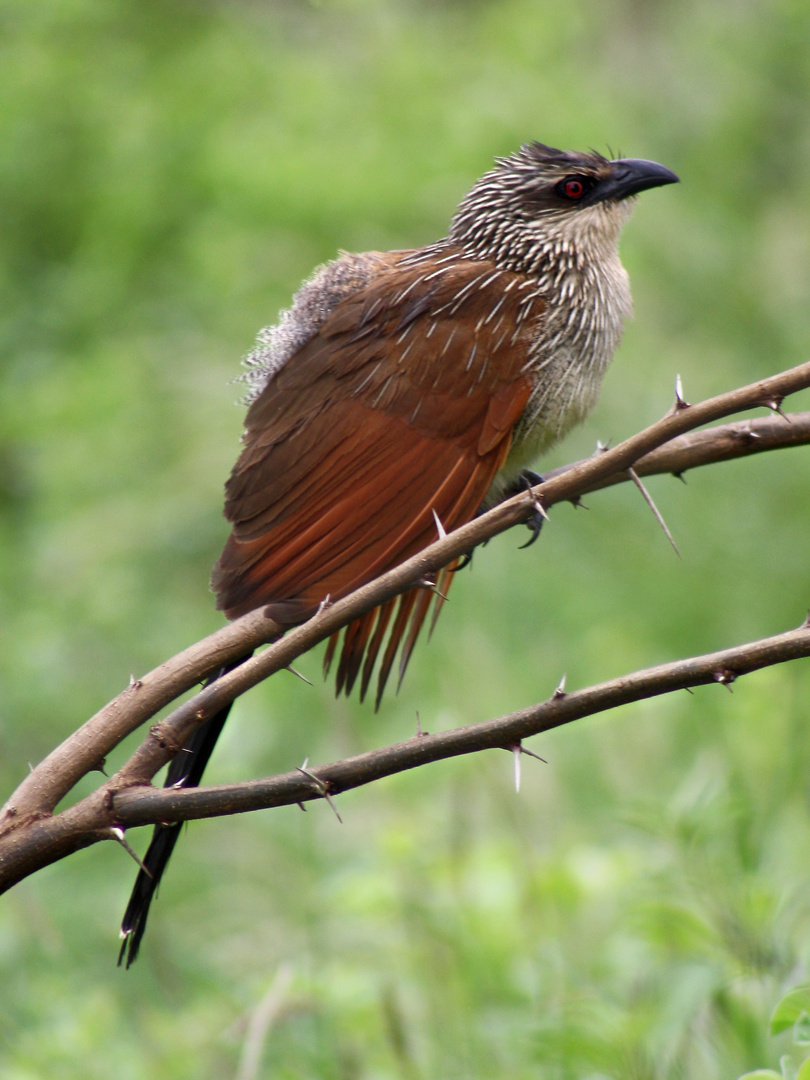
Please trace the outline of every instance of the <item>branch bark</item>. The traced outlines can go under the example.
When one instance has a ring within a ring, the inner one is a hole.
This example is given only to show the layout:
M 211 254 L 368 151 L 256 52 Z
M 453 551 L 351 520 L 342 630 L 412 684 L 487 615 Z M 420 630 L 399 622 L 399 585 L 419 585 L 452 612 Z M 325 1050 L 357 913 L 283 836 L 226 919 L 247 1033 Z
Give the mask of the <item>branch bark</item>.
M 729 685 L 742 675 L 768 666 L 810 656 L 810 621 L 795 630 L 732 648 L 642 670 L 572 693 L 555 692 L 549 700 L 501 717 L 434 734 L 420 733 L 406 741 L 326 765 L 242 783 L 186 789 L 131 788 L 114 796 L 114 815 L 122 826 L 228 815 L 323 798 L 326 791 L 333 795 L 430 762 L 494 748 L 512 750 L 525 739 L 603 711 L 651 697 L 708 684 Z
M 615 706 L 616 686 L 646 685 L 640 696 L 659 692 L 646 672 L 561 698 L 518 714 L 439 736 L 430 736 L 329 767 L 318 772 L 326 788 L 300 773 L 233 787 L 217 802 L 219 789 L 196 789 L 177 792 L 154 791 L 148 781 L 183 744 L 198 723 L 364 612 L 419 583 L 482 542 L 531 516 L 538 502 L 543 508 L 628 479 L 628 468 L 640 475 L 683 471 L 700 465 L 810 442 L 810 413 L 747 420 L 700 432 L 694 429 L 738 412 L 762 406 L 779 413 L 783 398 L 810 385 L 810 362 L 790 370 L 695 405 L 677 400 L 669 415 L 619 445 L 547 475 L 542 484 L 503 503 L 428 547 L 422 553 L 337 603 L 325 606 L 315 617 L 279 638 L 280 628 L 259 610 L 242 617 L 136 680 L 49 755 L 20 785 L 0 812 L 0 891 L 41 866 L 101 839 L 120 838 L 118 826 L 234 812 L 277 804 L 272 800 L 244 806 L 239 799 L 269 799 L 280 783 L 289 796 L 282 801 L 302 801 L 442 757 L 508 743 L 590 713 L 568 714 L 579 702 L 598 701 L 592 711 Z M 267 649 L 189 699 L 154 727 L 123 768 L 91 795 L 62 813 L 54 814 L 55 807 L 81 777 L 99 767 L 107 753 L 136 728 L 221 665 L 273 640 Z M 695 676 L 702 663 L 724 671 L 720 657 L 728 657 L 727 671 L 740 673 L 762 655 L 766 664 L 806 655 L 807 627 L 778 638 L 668 666 L 695 683 L 712 679 Z M 533 726 L 536 710 L 545 710 L 540 728 Z M 567 717 L 547 724 L 548 716 Z

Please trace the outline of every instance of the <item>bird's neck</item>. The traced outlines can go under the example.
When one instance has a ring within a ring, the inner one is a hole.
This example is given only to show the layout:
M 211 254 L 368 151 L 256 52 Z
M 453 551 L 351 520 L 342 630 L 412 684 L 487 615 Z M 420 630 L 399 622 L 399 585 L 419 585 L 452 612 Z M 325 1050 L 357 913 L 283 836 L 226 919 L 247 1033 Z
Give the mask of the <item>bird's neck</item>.
M 535 281 L 548 306 L 530 344 L 527 368 L 534 382 L 533 392 L 515 431 L 507 472 L 519 469 L 559 439 L 589 414 L 598 399 L 603 377 L 619 343 L 625 320 L 633 311 L 628 276 L 619 258 L 618 233 L 630 207 L 621 209 L 625 212 L 609 220 L 585 214 L 563 224 L 535 244 L 520 271 Z
M 546 278 L 538 277 L 543 293 L 554 297 L 530 347 L 528 369 L 534 382 L 532 394 L 514 435 L 515 450 L 525 459 L 532 458 L 550 446 L 588 415 L 597 401 L 603 377 L 619 343 L 625 319 L 633 312 L 628 278 L 616 251 L 612 257 L 578 266 L 555 264 L 553 287 L 550 293 L 545 293 Z

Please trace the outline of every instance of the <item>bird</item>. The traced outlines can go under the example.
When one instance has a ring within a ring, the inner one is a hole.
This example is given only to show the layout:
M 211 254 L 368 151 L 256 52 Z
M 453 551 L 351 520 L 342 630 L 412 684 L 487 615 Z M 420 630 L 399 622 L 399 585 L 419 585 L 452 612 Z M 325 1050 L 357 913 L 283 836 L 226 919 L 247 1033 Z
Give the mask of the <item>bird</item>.
M 310 618 L 325 600 L 335 601 L 417 553 L 437 538 L 437 521 L 448 533 L 520 487 L 530 463 L 590 413 L 632 307 L 628 276 L 619 258 L 619 237 L 640 191 L 679 182 L 675 172 L 653 161 L 558 149 L 532 141 L 496 161 L 463 198 L 444 237 L 423 247 L 386 252 L 342 253 L 306 280 L 276 324 L 261 331 L 242 376 L 247 385 L 244 445 L 225 488 L 225 513 L 232 530 L 210 579 L 218 607 L 230 620 L 259 607 L 283 628 Z M 430 589 L 416 587 L 356 619 L 328 644 L 325 663 L 328 670 L 340 648 L 335 689 L 365 697 L 379 659 L 375 701 L 378 705 L 398 652 L 400 680 L 433 600 Z M 181 827 L 158 824 L 124 920 L 119 964 L 136 958 L 150 904 Z M 196 732 L 186 752 L 172 759 L 166 784 L 196 786 L 228 713 L 225 709 Z M 440 604 L 458 564 L 452 564 L 434 582 Z

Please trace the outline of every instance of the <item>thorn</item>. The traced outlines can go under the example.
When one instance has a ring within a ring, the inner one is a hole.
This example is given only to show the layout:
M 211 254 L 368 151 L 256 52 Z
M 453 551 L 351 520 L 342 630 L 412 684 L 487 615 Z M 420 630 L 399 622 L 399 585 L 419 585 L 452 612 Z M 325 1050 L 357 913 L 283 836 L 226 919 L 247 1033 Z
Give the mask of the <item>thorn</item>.
M 343 824 L 342 819 L 335 805 L 326 783 L 307 768 L 308 762 L 308 756 L 302 765 L 297 770 L 314 782 L 319 794 L 325 799 L 334 813 L 339 823 Z
M 601 440 L 597 439 L 596 449 L 594 453 L 594 456 L 607 451 L 610 446 L 609 442 L 604 443 L 603 444 Z
M 319 615 L 331 605 L 331 594 L 327 593 L 320 603 L 318 607 L 314 617 L 316 617 Z
M 657 507 L 643 484 L 633 468 L 628 468 L 628 474 L 641 493 L 659 523 L 677 556 L 682 558 L 673 537 Z
M 334 813 L 339 823 L 343 824 L 342 819 L 332 798 L 331 794 L 327 791 L 324 792 L 324 797 L 327 802 Z
M 520 741 L 505 748 L 512 752 L 514 760 L 514 773 L 515 791 L 519 794 L 521 782 L 521 759 L 522 755 L 526 755 L 547 764 L 547 760 L 523 746 L 522 741 Z
M 434 593 L 444 601 L 448 601 L 448 597 L 437 589 L 435 582 L 423 577 L 417 582 L 417 586 L 423 588 L 428 589 Z
M 435 524 L 437 528 L 439 539 L 442 540 L 446 538 L 447 534 L 445 529 L 435 509 L 432 510 Z
M 528 749 L 520 743 L 520 749 L 522 754 L 529 756 L 545 764 L 548 764 L 547 760 L 533 751 Z
M 681 689 L 683 689 L 687 692 L 692 695 L 694 695 L 694 691 L 689 687 L 685 686 Z
M 675 472 L 670 475 L 679 480 L 685 485 L 687 484 L 687 481 L 683 473 L 684 472 Z
M 686 401 L 683 395 L 683 388 L 680 374 L 677 374 L 675 384 L 675 411 L 690 408 L 690 403 Z
M 130 689 L 138 689 L 142 688 L 143 684 L 141 680 L 135 677 L 134 674 L 131 674 L 129 680 L 129 685 L 128 683 Z
M 782 399 L 775 399 L 765 402 L 765 406 L 773 412 L 777 414 L 789 423 L 792 423 L 788 415 L 784 413 L 781 407 Z
M 728 669 L 723 669 L 713 673 L 713 678 L 715 682 L 725 686 L 731 693 L 732 689 L 731 684 L 737 679 L 738 674 Z
M 420 738 L 428 734 L 428 732 L 424 731 L 421 724 L 420 713 L 417 710 L 416 715 L 416 737 Z
M 590 508 L 582 500 L 580 496 L 577 495 L 568 500 L 572 506 L 576 509 L 582 509 L 587 510 Z
M 805 619 L 799 628 L 800 629 L 810 629 L 810 610 L 808 610 L 808 613 Z
M 151 879 L 153 875 L 127 841 L 125 837 L 125 833 L 124 829 L 118 826 L 111 826 L 108 831 L 111 838 L 118 842 L 137 864 L 142 871 Z M 122 930 L 122 936 L 128 936 L 123 934 Z
M 327 784 L 307 768 L 308 762 L 308 756 L 302 765 L 297 770 L 313 782 L 318 792 L 322 796 L 324 796 L 327 790 Z
M 301 802 L 297 802 L 296 804 L 302 812 L 306 812 L 306 806 L 305 804 Z
M 285 669 L 293 674 L 310 686 L 313 686 L 313 683 L 300 672 L 291 665 L 288 665 Z
M 536 513 L 542 517 L 545 522 L 550 520 L 549 516 L 542 503 L 539 499 L 532 499 L 531 504 Z
M 566 685 L 567 673 L 564 673 L 557 687 L 552 695 L 553 699 L 559 699 L 566 696 L 565 685 Z
M 761 438 L 760 434 L 752 430 L 749 423 L 745 423 L 747 424 L 732 428 L 732 432 L 733 436 L 739 439 L 743 439 L 750 442 Z
M 675 383 L 675 400 L 673 404 L 666 415 L 671 416 L 676 414 L 681 411 L 690 407 L 690 403 L 686 401 L 683 395 L 683 388 L 680 374 L 677 373 Z

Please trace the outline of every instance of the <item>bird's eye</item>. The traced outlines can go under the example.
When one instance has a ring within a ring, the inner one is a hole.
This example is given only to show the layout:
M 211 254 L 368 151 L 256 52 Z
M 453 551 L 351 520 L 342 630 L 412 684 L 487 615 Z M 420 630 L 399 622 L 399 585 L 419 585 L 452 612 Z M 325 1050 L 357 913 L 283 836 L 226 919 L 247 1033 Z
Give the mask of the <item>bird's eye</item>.
M 568 177 L 561 181 L 557 188 L 559 194 L 567 199 L 575 201 L 581 199 L 590 185 L 585 177 L 572 176 L 574 177 Z

